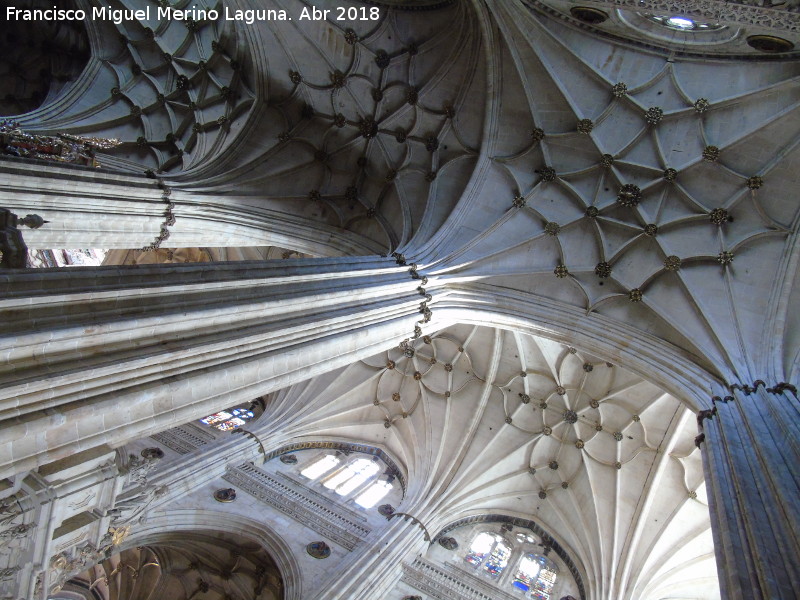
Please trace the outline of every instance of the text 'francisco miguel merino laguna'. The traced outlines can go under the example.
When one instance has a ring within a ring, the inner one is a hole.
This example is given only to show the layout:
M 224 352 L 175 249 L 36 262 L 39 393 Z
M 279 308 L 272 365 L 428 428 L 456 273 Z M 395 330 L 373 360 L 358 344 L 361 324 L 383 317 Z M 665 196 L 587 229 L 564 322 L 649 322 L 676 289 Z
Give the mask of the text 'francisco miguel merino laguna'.
M 93 7 L 91 13 L 78 9 L 61 9 L 55 6 L 51 9 L 19 9 L 12 6 L 6 8 L 6 19 L 10 21 L 81 21 L 87 18 L 110 21 L 118 25 L 125 21 L 148 21 L 154 16 L 159 20 L 167 19 L 181 21 L 215 21 L 221 18 L 230 21 L 240 21 L 251 24 L 257 21 L 282 21 L 293 20 L 284 9 L 231 10 L 226 6 L 222 12 L 212 9 L 204 9 L 194 8 L 181 10 L 170 7 L 157 7 L 157 13 L 153 15 L 150 6 L 138 10 L 122 9 L 111 9 L 107 7 Z M 320 20 L 324 18 L 321 13 L 330 12 L 304 6 L 298 20 Z

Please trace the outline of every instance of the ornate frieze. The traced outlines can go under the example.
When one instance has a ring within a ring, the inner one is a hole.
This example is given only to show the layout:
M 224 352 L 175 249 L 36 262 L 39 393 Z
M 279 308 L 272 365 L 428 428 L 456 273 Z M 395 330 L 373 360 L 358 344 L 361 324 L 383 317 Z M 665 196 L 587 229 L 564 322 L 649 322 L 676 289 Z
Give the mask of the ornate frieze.
M 299 523 L 313 530 L 346 549 L 351 551 L 366 538 L 370 531 L 366 526 L 358 522 L 349 515 L 344 515 L 341 507 L 337 507 L 327 498 L 280 474 L 274 477 L 250 464 L 245 464 L 238 467 L 229 468 L 223 478 L 237 487 L 294 519 Z
M 150 436 L 152 439 L 161 444 L 180 454 L 187 454 L 207 444 L 215 439 L 214 435 L 190 423 Z

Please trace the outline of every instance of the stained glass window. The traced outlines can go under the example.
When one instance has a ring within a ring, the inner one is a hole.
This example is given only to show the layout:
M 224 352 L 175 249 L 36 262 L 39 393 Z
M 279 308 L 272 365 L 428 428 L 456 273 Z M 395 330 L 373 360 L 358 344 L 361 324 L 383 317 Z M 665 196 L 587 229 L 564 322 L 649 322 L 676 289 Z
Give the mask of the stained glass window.
M 507 564 L 511 553 L 511 546 L 498 534 L 483 532 L 477 536 L 471 545 L 465 557 L 465 561 L 475 566 L 476 568 L 482 565 L 482 570 L 493 577 L 499 576 Z
M 355 499 L 355 502 L 364 508 L 371 508 L 387 495 L 393 486 L 389 481 L 377 481 Z
M 526 592 L 532 587 L 536 580 L 540 571 L 541 566 L 533 555 L 526 555 L 521 560 L 517 572 L 512 582 L 514 586 Z
M 520 560 L 517 572 L 512 582 L 513 586 L 529 593 L 524 597 L 538 600 L 551 600 L 551 596 L 557 577 L 557 568 L 547 557 L 530 553 L 526 555 Z
M 246 421 L 253 418 L 254 414 L 251 410 L 244 408 L 236 408 L 231 410 L 219 412 L 200 420 L 201 423 L 214 427 L 222 431 L 229 431 L 240 427 L 246 423 Z
M 510 557 L 511 551 L 511 547 L 501 540 L 495 546 L 491 553 L 484 563 L 483 569 L 492 576 L 496 577 L 500 575 L 506 566 Z
M 316 479 L 336 466 L 340 463 L 340 459 L 336 456 L 332 454 L 328 454 L 313 463 L 301 471 L 301 475 L 312 480 Z

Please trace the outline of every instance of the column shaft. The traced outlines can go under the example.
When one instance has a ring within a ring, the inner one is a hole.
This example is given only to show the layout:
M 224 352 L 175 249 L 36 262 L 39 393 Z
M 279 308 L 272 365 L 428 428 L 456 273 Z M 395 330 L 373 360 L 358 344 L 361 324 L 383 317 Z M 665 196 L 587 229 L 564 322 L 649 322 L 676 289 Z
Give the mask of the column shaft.
M 748 393 L 737 391 L 724 399 L 716 399 L 713 416 L 703 415 L 701 421 L 703 455 L 720 582 L 723 598 L 744 600 L 791 599 L 800 597 L 800 539 L 797 532 L 800 525 L 800 457 L 796 427 L 798 416 L 798 398 L 789 391 L 773 394 L 760 385 Z
M 366 357 L 413 334 L 422 299 L 407 267 L 398 267 L 392 259 L 365 258 L 116 267 L 13 271 L 0 275 L 0 420 L 0 478 L 105 442 L 114 447 L 254 398 Z

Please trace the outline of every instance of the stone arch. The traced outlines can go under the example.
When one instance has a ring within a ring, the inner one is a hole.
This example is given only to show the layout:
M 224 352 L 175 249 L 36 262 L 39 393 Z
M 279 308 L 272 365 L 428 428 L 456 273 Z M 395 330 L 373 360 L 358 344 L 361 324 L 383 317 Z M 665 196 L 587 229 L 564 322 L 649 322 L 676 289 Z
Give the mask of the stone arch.
M 444 327 L 454 323 L 489 326 L 538 336 L 569 345 L 574 345 L 632 372 L 669 393 L 695 411 L 712 408 L 711 396 L 728 394 L 724 378 L 732 379 L 731 373 L 714 373 L 711 366 L 697 356 L 655 336 L 646 334 L 623 323 L 594 314 L 586 315 L 584 311 L 539 298 L 534 302 L 524 293 L 509 290 L 505 292 L 477 286 L 471 286 L 462 293 L 453 294 L 435 305 L 434 316 Z
M 264 458 L 265 462 L 289 452 L 311 449 L 322 449 L 343 450 L 368 454 L 379 457 L 391 470 L 400 485 L 405 496 L 407 485 L 406 471 L 402 467 L 402 463 L 394 458 L 390 452 L 384 448 L 377 445 L 366 444 L 344 439 L 337 440 L 329 439 L 307 439 L 286 444 L 266 454 Z
M 147 517 L 146 523 L 138 526 L 120 547 L 120 550 L 143 545 L 156 544 L 166 536 L 190 532 L 200 534 L 216 532 L 223 532 L 229 536 L 236 536 L 257 544 L 273 559 L 283 579 L 284 600 L 303 600 L 302 575 L 299 564 L 286 542 L 267 524 L 237 515 L 217 511 L 193 509 L 162 510 Z

